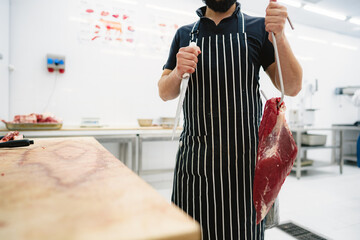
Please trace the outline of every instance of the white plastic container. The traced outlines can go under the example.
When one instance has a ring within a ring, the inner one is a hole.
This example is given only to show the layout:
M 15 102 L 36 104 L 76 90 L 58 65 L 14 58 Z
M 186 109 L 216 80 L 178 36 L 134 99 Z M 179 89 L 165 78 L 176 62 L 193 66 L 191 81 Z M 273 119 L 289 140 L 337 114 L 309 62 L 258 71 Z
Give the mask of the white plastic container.
M 326 144 L 326 141 L 327 135 L 308 134 L 307 134 L 302 134 L 301 139 L 302 144 L 310 146 L 322 146 Z
M 305 109 L 303 117 L 303 124 L 306 125 L 313 125 L 315 121 L 315 113 L 316 109 Z

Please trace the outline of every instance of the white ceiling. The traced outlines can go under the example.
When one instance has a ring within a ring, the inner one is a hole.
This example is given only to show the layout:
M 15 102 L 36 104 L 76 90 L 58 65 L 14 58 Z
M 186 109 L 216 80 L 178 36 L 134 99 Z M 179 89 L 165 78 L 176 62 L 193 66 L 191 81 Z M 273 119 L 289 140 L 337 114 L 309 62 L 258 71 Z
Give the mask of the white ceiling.
M 310 26 L 328 30 L 339 33 L 347 35 L 354 37 L 360 38 L 360 25 L 356 25 L 347 21 L 338 20 L 333 18 L 321 15 L 307 11 L 302 8 L 298 8 L 290 6 L 283 4 L 287 7 L 289 16 L 294 24 L 298 23 Z M 360 18 L 360 0 L 292 0 L 295 1 L 301 2 L 304 4 L 314 4 L 318 6 L 327 10 L 334 11 L 338 12 L 350 17 Z M 242 8 L 256 14 L 264 15 L 268 0 L 237 0 L 242 4 Z

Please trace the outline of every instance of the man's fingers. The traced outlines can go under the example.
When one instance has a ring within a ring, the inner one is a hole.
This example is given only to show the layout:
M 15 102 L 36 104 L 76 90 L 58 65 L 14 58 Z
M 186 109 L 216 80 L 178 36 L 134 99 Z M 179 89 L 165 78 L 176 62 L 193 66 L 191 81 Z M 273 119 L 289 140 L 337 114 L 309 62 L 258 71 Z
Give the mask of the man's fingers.
M 265 30 L 268 32 L 272 32 L 277 33 L 282 31 L 283 30 L 283 26 L 282 26 L 278 24 L 270 23 L 271 24 L 267 24 L 265 27 Z
M 267 9 L 280 8 L 286 8 L 284 6 L 276 2 L 271 1 L 271 3 L 270 1 L 267 7 Z
M 186 73 L 191 73 L 195 72 L 195 68 L 183 65 L 178 65 L 177 67 L 177 71 L 181 74 L 181 78 L 183 74 Z
M 188 46 L 190 47 L 186 47 L 186 50 L 196 55 L 197 57 L 201 52 L 201 51 L 199 47 L 197 46 Z
M 265 18 L 265 25 L 272 23 L 283 24 L 285 25 L 286 21 L 286 18 L 285 18 L 278 16 L 267 16 L 269 17 Z
M 268 32 L 274 32 L 275 34 L 282 33 L 284 29 L 288 15 L 286 7 L 283 6 L 275 2 L 271 1 L 266 9 L 265 24 L 265 30 Z M 272 39 L 270 35 L 269 36 L 269 40 L 271 41 Z
M 287 11 L 286 9 L 282 9 L 276 8 L 278 9 L 267 9 L 266 12 L 266 16 L 278 16 L 285 17 L 285 19 L 288 15 Z
M 192 46 L 194 47 L 190 47 L 195 50 L 195 54 L 198 56 L 201 52 L 200 48 L 197 46 Z
M 196 56 L 198 56 L 201 52 L 199 47 L 197 46 L 189 46 L 187 47 L 183 47 L 179 49 L 179 52 L 186 52 L 194 54 Z
M 189 67 L 196 68 L 197 65 L 195 61 L 184 59 L 179 59 L 178 64 L 178 65 L 183 66 Z
M 179 49 L 179 51 L 176 56 L 177 58 L 177 72 L 182 75 L 185 73 L 194 73 L 197 66 L 198 60 L 198 56 L 201 52 L 199 47 L 197 46 L 187 46 L 189 47 L 184 47 Z
M 186 52 L 178 52 L 177 55 L 177 59 L 184 59 L 194 61 L 196 64 L 198 61 L 198 59 L 194 54 Z
M 195 72 L 195 68 L 187 68 L 186 73 L 190 73 L 191 74 Z

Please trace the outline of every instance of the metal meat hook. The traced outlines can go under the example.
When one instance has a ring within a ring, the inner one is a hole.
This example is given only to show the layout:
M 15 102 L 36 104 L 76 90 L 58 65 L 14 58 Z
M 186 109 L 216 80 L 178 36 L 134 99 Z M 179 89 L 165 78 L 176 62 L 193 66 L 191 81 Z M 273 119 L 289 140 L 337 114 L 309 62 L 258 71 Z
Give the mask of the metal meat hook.
M 276 63 L 278 70 L 280 83 L 281 91 L 281 99 L 279 103 L 278 104 L 278 108 L 280 107 L 283 101 L 284 97 L 284 86 L 283 81 L 281 68 L 279 56 L 275 35 L 272 31 L 271 35 L 272 34 L 273 43 L 275 54 Z M 294 30 L 294 28 L 291 22 L 289 17 L 287 17 L 287 19 L 290 25 L 292 30 Z M 276 73 L 275 76 L 276 78 Z

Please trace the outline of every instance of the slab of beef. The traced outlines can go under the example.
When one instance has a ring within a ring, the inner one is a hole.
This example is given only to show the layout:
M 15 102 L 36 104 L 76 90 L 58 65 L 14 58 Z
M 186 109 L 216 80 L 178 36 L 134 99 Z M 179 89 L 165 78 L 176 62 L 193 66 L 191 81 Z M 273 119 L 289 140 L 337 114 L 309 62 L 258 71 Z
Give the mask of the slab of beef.
M 272 98 L 266 102 L 263 117 L 259 129 L 259 141 L 257 155 L 257 161 L 255 169 L 253 192 L 253 199 L 257 215 L 257 224 L 262 221 L 272 206 L 286 178 L 289 174 L 294 163 L 297 153 L 297 147 L 285 119 L 285 106 L 283 102 L 279 108 L 277 106 L 281 98 Z
M 53 117 L 49 116 L 42 116 L 42 118 L 38 119 L 38 122 L 45 123 L 56 123 L 59 121 L 57 120 Z
M 37 118 L 35 114 L 32 114 L 28 115 L 16 115 L 14 118 L 13 122 L 16 123 L 37 123 Z
M 23 115 L 16 115 L 13 120 L 12 123 L 56 123 L 60 122 L 52 115 L 46 114 L 41 114 L 31 113 L 33 114 Z
M 5 135 L 1 140 L 0 138 L 0 142 L 6 142 L 12 140 L 19 140 L 23 139 L 23 135 L 20 135 L 18 131 L 12 131 L 14 132 L 10 132 Z

